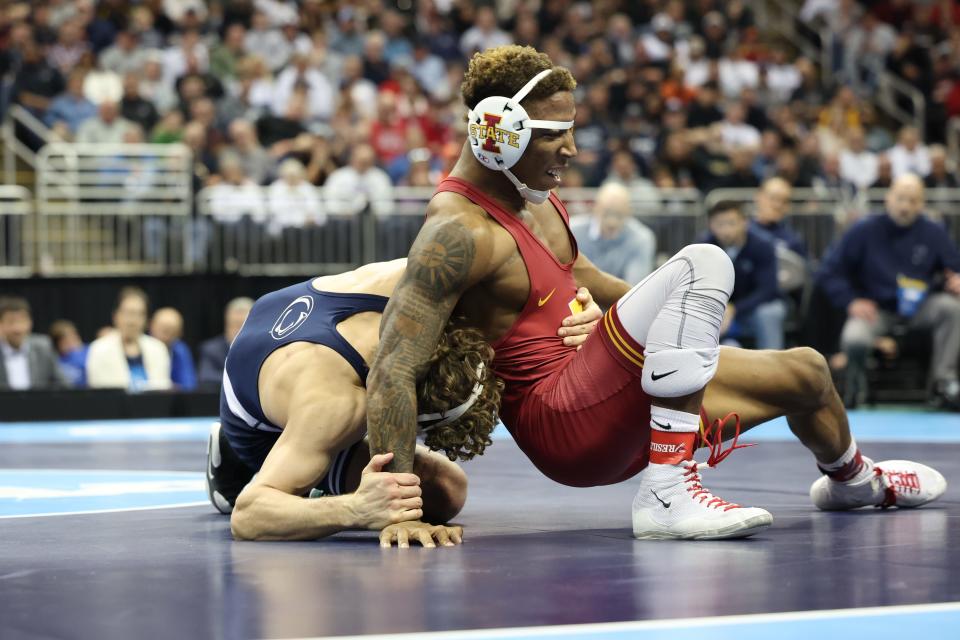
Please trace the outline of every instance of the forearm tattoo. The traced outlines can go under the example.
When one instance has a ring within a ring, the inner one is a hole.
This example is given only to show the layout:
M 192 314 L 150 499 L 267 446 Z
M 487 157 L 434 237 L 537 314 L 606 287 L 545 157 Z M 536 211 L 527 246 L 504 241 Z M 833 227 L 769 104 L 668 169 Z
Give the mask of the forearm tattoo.
M 407 268 L 385 310 L 381 326 L 381 342 L 368 379 L 368 432 L 372 454 L 394 452 L 394 457 L 387 469 L 394 472 L 410 472 L 413 468 L 416 432 L 416 382 L 424 372 L 424 365 L 436 347 L 441 333 L 467 282 L 475 256 L 475 244 L 471 230 L 456 222 L 448 221 L 425 225 L 410 251 Z

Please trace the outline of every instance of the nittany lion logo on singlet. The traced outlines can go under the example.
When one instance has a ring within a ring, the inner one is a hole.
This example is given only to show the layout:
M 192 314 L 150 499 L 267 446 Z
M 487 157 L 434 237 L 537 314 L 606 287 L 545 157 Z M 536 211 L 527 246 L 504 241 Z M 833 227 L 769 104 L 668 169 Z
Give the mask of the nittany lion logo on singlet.
M 270 332 L 271 336 L 276 340 L 282 340 L 298 329 L 304 323 L 311 313 L 314 307 L 314 301 L 311 296 L 305 295 L 297 298 L 287 306 L 277 319 Z
M 470 136 L 484 141 L 482 146 L 483 150 L 494 153 L 502 153 L 497 143 L 504 143 L 519 149 L 519 134 L 501 128 L 497 126 L 502 119 L 501 115 L 485 113 L 483 117 L 486 124 L 469 123 L 469 130 Z

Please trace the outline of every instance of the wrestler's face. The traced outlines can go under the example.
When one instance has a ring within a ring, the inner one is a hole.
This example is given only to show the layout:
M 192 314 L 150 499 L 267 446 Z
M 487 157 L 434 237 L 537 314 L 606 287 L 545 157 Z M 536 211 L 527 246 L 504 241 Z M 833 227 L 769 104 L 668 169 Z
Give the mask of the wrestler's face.
M 563 171 L 568 165 L 570 159 L 577 155 L 573 128 L 565 130 L 534 129 L 529 144 L 522 157 L 511 170 L 518 179 L 532 189 L 539 190 L 550 190 L 560 185 Z M 573 121 L 576 114 L 576 106 L 572 92 L 562 91 L 540 100 L 524 103 L 524 107 L 531 119 L 561 121 Z

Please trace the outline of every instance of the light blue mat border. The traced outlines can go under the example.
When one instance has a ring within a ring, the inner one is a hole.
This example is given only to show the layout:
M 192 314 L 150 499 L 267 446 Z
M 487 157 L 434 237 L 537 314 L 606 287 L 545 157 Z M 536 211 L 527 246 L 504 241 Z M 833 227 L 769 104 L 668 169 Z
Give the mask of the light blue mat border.
M 344 636 L 337 640 L 492 640 L 564 640 L 572 638 L 583 640 L 704 640 L 798 640 L 846 638 L 868 638 L 872 640 L 902 639 L 906 637 L 921 637 L 925 640 L 955 640 L 960 629 L 960 603 L 941 603 L 937 604 L 881 607 L 840 610 L 814 611 L 667 620 L 483 630 L 455 631 L 433 633 Z
M 216 418 L 188 418 L 51 422 L 0 422 L 0 443 L 32 444 L 37 443 L 113 442 L 132 442 L 151 441 L 164 442 L 187 441 L 201 441 L 206 438 L 210 425 Z M 960 443 L 960 414 L 907 411 L 851 411 L 849 415 L 852 431 L 859 441 L 926 443 Z M 770 442 L 795 440 L 784 419 L 780 418 L 751 431 L 744 438 L 749 441 Z M 494 440 L 510 439 L 509 434 L 501 424 L 492 435 Z

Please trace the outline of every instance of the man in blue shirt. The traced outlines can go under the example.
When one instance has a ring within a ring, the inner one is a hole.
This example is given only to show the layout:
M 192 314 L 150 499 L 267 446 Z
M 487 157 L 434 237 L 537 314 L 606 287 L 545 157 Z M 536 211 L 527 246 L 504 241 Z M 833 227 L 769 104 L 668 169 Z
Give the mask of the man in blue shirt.
M 580 251 L 602 270 L 622 279 L 631 284 L 636 284 L 653 271 L 656 251 L 656 237 L 651 230 L 632 216 L 630 193 L 626 187 L 616 182 L 607 182 L 598 191 L 593 216 L 579 216 L 571 220 L 570 227 L 576 239 Z
M 777 261 L 773 238 L 760 229 L 751 229 L 746 214 L 738 203 L 731 201 L 721 201 L 712 207 L 708 214 L 709 233 L 704 241 L 721 247 L 728 254 L 733 262 L 735 274 L 734 289 L 729 301 L 721 329 L 721 341 L 726 344 L 738 344 L 737 337 L 745 335 L 753 335 L 757 349 L 782 349 L 784 345 L 784 321 L 786 314 L 786 306 L 780 295 L 777 282 Z
M 849 229 L 827 255 L 818 275 L 818 284 L 837 307 L 846 310 L 847 318 L 841 337 L 841 347 L 848 357 L 847 380 L 853 389 L 846 399 L 855 403 L 855 394 L 863 375 L 866 358 L 877 337 L 888 334 L 894 324 L 899 323 L 911 328 L 932 330 L 934 345 L 931 372 L 934 400 L 942 407 L 960 411 L 960 384 L 958 380 L 958 359 L 960 355 L 960 254 L 943 227 L 924 216 L 924 185 L 920 178 L 906 173 L 894 182 L 885 198 L 886 214 L 866 217 Z
M 150 321 L 150 335 L 164 343 L 170 352 L 171 360 L 171 380 L 177 389 L 189 391 L 195 389 L 197 385 L 196 370 L 190 348 L 181 340 L 183 323 L 182 315 L 175 309 L 171 307 L 163 307 L 155 311 Z

